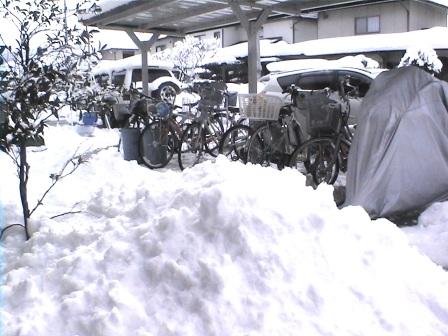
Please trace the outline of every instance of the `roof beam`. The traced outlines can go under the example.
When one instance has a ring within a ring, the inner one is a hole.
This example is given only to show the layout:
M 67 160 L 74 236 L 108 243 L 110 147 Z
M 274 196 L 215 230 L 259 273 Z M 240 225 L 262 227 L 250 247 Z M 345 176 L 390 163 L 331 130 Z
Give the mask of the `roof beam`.
M 223 19 L 217 20 L 210 22 L 200 23 L 189 27 L 184 30 L 186 34 L 217 28 L 222 28 L 222 25 L 223 26 L 240 23 L 240 20 L 234 15 L 229 15 L 229 16 Z M 249 13 L 245 13 L 249 21 L 254 20 L 259 16 L 260 12 L 253 12 Z
M 103 25 L 107 25 L 114 22 L 136 14 L 143 11 L 152 9 L 171 3 L 178 1 L 179 0 L 155 0 L 151 1 L 143 0 L 136 0 L 115 8 L 114 9 L 89 20 L 86 20 L 86 24 L 90 25 L 94 24 Z
M 112 30 L 116 30 L 130 32 L 151 33 L 157 33 L 161 35 L 165 35 L 177 37 L 184 37 L 185 33 L 181 31 L 177 30 L 165 29 L 142 29 L 130 26 L 118 25 L 117 26 L 113 25 L 97 25 L 96 27 L 100 29 Z
M 203 15 L 227 8 L 230 6 L 228 4 L 214 3 L 211 4 L 207 4 L 189 9 L 173 15 L 164 17 L 159 19 L 153 20 L 148 24 L 142 26 L 143 30 L 144 29 L 154 28 L 167 23 L 173 22 L 177 22 L 181 20 L 185 19 L 199 15 Z

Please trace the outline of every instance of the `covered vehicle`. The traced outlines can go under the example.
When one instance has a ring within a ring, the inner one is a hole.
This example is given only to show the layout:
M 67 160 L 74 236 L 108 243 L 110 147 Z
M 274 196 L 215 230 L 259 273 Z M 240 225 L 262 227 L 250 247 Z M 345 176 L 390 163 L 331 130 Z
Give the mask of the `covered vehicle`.
M 360 205 L 373 217 L 386 217 L 424 208 L 433 202 L 448 199 L 448 83 L 437 79 L 415 66 L 408 66 L 382 73 L 374 80 L 363 101 L 356 131 L 350 152 L 346 180 L 346 200 L 344 205 Z

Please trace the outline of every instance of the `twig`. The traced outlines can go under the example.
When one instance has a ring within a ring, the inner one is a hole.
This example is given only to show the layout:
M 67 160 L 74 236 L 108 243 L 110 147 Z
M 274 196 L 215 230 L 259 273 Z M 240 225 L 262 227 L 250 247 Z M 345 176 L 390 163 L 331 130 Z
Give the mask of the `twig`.
M 25 229 L 25 226 L 21 224 L 12 224 L 10 225 L 9 225 L 4 228 L 0 231 L 0 240 L 1 240 L 5 232 L 9 229 L 16 226 L 19 226 Z
M 89 152 L 86 152 L 82 154 L 74 156 L 68 160 L 66 162 L 63 166 L 59 173 L 60 174 L 55 174 L 49 175 L 53 178 L 53 182 L 38 201 L 34 208 L 29 212 L 29 218 L 41 204 L 42 205 L 43 200 L 52 189 L 58 181 L 74 173 L 81 164 L 86 162 L 92 156 L 98 153 L 103 150 L 107 150 L 108 149 L 117 146 L 115 145 L 111 145 L 106 147 L 96 149 Z M 65 170 L 70 163 L 74 165 L 68 173 L 64 174 Z M 81 145 L 75 150 L 75 155 L 79 149 Z
M 71 211 L 63 213 L 50 217 L 50 219 L 54 219 L 65 215 L 72 214 L 82 213 L 82 211 Z

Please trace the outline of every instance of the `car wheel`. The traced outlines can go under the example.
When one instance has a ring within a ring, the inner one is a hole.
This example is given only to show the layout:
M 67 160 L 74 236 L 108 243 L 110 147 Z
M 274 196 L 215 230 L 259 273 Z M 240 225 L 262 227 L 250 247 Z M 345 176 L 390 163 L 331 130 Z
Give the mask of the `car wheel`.
M 155 96 L 166 102 L 173 104 L 177 95 L 177 91 L 174 85 L 169 83 L 166 83 L 161 85 L 157 91 L 155 92 Z

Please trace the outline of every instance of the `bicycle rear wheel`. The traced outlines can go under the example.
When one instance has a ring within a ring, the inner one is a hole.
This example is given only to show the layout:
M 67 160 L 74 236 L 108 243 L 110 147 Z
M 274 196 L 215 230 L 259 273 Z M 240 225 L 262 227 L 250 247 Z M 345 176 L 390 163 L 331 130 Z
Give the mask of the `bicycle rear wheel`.
M 261 126 L 255 130 L 248 143 L 247 152 L 247 162 L 264 166 L 269 166 L 272 164 L 276 164 L 280 168 L 290 161 L 286 159 L 283 131 L 281 125 L 276 122 L 269 122 L 269 123 Z
M 139 139 L 139 154 L 144 164 L 151 169 L 155 169 L 165 167 L 171 159 L 177 147 L 177 137 L 174 131 L 169 126 L 167 122 L 161 120 L 155 121 L 146 126 L 142 132 Z
M 252 128 L 246 125 L 239 124 L 234 126 L 233 126 L 224 133 L 220 141 L 219 148 L 219 153 L 224 155 L 228 158 L 233 161 L 241 161 L 246 164 L 247 158 L 247 150 L 248 142 L 249 138 L 253 132 Z
M 204 147 L 208 154 L 214 157 L 217 157 L 219 150 L 219 144 L 220 140 L 223 136 L 224 130 L 222 123 L 220 119 L 216 114 L 209 119 L 207 126 L 204 128 L 204 132 L 205 140 Z
M 206 160 L 209 156 L 205 150 L 205 139 L 203 129 L 200 123 L 191 123 L 186 129 L 183 133 L 181 139 L 178 151 L 178 160 L 179 166 L 181 170 L 191 167 Z
M 337 179 L 339 171 L 339 159 L 333 142 L 331 138 L 324 138 L 322 137 L 309 140 L 304 143 L 295 150 L 291 157 L 289 166 L 298 170 L 305 175 L 310 174 L 312 177 L 315 184 L 317 185 L 323 182 L 329 184 L 333 184 Z

